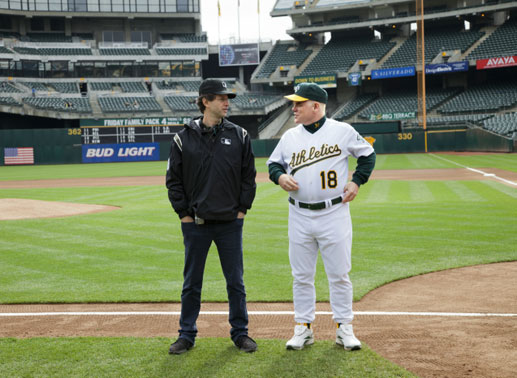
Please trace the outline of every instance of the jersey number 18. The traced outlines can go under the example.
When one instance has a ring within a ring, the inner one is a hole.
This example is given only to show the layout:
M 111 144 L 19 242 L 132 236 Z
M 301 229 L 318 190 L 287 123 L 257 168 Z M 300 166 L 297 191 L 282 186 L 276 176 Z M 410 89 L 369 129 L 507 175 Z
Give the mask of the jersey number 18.
M 337 173 L 333 170 L 331 170 L 326 173 L 325 171 L 320 171 L 322 189 L 331 188 L 336 188 L 338 184 L 337 177 Z

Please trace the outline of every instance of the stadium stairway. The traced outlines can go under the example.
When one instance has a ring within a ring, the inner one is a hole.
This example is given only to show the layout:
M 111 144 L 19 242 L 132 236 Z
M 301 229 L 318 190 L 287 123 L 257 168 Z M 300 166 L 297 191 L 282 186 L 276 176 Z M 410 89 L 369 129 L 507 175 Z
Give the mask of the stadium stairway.
M 325 45 L 311 45 L 312 52 L 297 70 L 297 74 L 298 74 L 304 71 L 305 69 L 319 53 L 323 47 Z
M 385 62 L 400 48 L 407 39 L 406 37 L 395 37 L 390 40 L 390 42 L 394 42 L 396 45 L 384 56 L 377 62 L 377 66 L 378 68 L 382 67 Z
M 480 38 L 471 46 L 468 48 L 462 56 L 463 58 L 464 59 L 469 56 L 469 54 L 473 51 L 491 35 L 497 30 L 497 27 L 493 26 L 488 26 L 480 29 L 480 31 L 484 32 L 485 34 Z
M 290 107 L 289 110 L 291 113 L 291 114 L 278 133 L 272 138 L 277 139 L 278 139 L 288 130 L 296 126 L 296 124 L 294 120 L 294 114 L 293 116 Z
M 171 111 L 170 107 L 165 101 L 163 96 L 154 96 L 159 105 L 162 107 L 164 115 L 165 114 L 170 113 Z
M 285 126 L 289 119 L 292 118 L 292 112 L 290 104 L 286 104 L 288 105 L 284 105 L 284 109 L 279 109 L 279 113 L 271 116 L 274 117 L 272 122 L 268 124 L 265 128 L 259 131 L 259 139 L 270 139 L 276 137 L 281 129 Z
M 97 95 L 90 95 L 89 97 L 92 110 L 94 116 L 101 118 L 104 116 L 102 111 L 98 102 Z

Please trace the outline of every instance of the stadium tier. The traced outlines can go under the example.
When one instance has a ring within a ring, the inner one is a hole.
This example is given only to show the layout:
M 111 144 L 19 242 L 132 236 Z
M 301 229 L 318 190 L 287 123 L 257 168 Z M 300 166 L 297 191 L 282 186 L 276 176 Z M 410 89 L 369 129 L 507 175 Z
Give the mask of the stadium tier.
M 7 82 L 3 81 L 4 82 L 0 82 L 0 92 L 9 93 L 22 93 L 23 91 L 19 89 Z
M 187 34 L 182 34 L 162 33 L 164 34 L 160 34 L 161 41 L 162 40 L 167 40 L 178 41 L 184 43 L 206 43 L 207 41 L 207 36 L 205 35 Z
M 164 100 L 171 110 L 176 111 L 181 111 L 185 112 L 189 111 L 194 112 L 198 111 L 198 106 L 197 108 L 196 102 L 197 96 L 164 96 Z
M 23 104 L 20 104 L 17 100 L 12 97 L 7 96 L 7 97 L 0 96 L 0 105 L 9 106 L 20 106 Z
M 338 39 L 332 38 L 311 61 L 301 74 L 304 75 L 327 74 L 341 72 L 347 72 L 356 61 L 362 59 L 375 59 L 378 61 L 385 55 L 395 46 L 394 42 L 379 41 L 373 40 L 370 36 L 361 37 L 346 39 Z
M 163 48 L 165 47 L 158 48 L 158 47 L 154 49 L 158 55 L 207 55 L 208 53 L 207 48 L 187 48 L 189 47 L 183 48 Z
M 113 56 L 119 55 L 138 56 L 147 55 L 151 55 L 149 49 L 145 48 L 100 48 L 98 52 L 102 55 Z
M 439 113 L 486 112 L 494 112 L 511 108 L 517 105 L 517 84 L 515 80 L 509 80 L 509 82 L 495 83 L 491 83 L 483 85 L 478 85 L 467 89 L 455 97 L 439 108 Z
M 483 122 L 483 127 L 488 130 L 508 137 L 512 137 L 517 131 L 517 113 L 508 113 L 504 114 L 500 114 L 488 119 Z
M 186 81 L 166 80 L 161 81 L 156 81 L 155 84 L 158 89 L 163 90 L 172 90 L 180 92 L 184 91 L 187 92 L 198 92 L 201 81 Z
M 425 57 L 426 63 L 429 63 L 440 54 L 451 51 L 459 50 L 463 53 L 485 34 L 479 31 L 463 31 L 451 28 L 436 30 L 425 30 Z M 386 61 L 382 67 L 384 68 L 408 66 L 416 65 L 416 35 L 414 34 L 404 42 Z
M 273 103 L 282 99 L 282 96 L 265 95 L 248 93 L 245 93 L 238 96 L 232 100 L 232 104 L 236 106 L 241 109 L 261 109 L 268 105 Z
M 492 57 L 500 57 L 517 55 L 517 20 L 510 19 L 498 28 L 472 52 L 468 55 L 468 59 L 480 59 Z
M 299 45 L 292 43 L 276 43 L 265 62 L 256 76 L 258 78 L 267 78 L 280 66 L 289 66 L 294 65 L 298 68 L 307 58 L 313 51 L 309 49 L 304 45 Z
M 115 97 L 103 96 L 98 98 L 99 105 L 104 113 L 143 113 L 162 112 L 163 110 L 155 98 L 151 97 Z
M 413 91 L 401 90 L 391 92 L 384 95 L 365 108 L 360 114 L 360 118 L 369 119 L 373 115 L 397 112 L 418 112 L 418 96 L 417 98 L 416 87 Z M 444 90 L 428 90 L 426 94 L 426 105 L 429 112 L 445 101 L 455 95 L 459 91 L 456 89 L 448 89 Z
M 346 119 L 350 117 L 360 110 L 373 101 L 378 97 L 377 94 L 362 94 L 353 99 L 349 101 L 336 112 L 333 117 L 338 120 L 342 120 Z
M 48 110 L 60 112 L 85 113 L 91 113 L 92 109 L 89 100 L 86 98 L 64 98 L 42 97 L 27 97 L 23 98 L 23 102 L 32 107 L 43 110 Z

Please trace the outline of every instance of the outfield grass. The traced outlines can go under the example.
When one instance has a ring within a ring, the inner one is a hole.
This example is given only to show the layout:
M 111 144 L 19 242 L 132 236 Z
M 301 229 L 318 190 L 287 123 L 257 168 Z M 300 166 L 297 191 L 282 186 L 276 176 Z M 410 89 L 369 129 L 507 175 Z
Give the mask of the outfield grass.
M 102 204 L 120 206 L 118 211 L 62 218 L 0 221 L 0 303 L 179 301 L 182 282 L 183 248 L 179 222 L 168 202 L 166 190 L 163 186 L 65 188 L 0 190 L 0 198 L 20 198 Z M 354 228 L 352 280 L 355 301 L 374 288 L 397 279 L 448 268 L 493 262 L 517 260 L 517 247 L 515 243 L 515 221 L 517 214 L 517 189 L 492 181 L 451 181 L 373 181 L 363 186 L 351 206 Z M 403 376 L 404 372 L 384 361 L 368 350 L 355 354 L 344 354 L 325 341 L 302 353 L 290 354 L 284 350 L 284 341 L 259 340 L 260 353 L 250 355 L 239 354 L 227 339 L 202 340 L 193 352 L 175 359 L 164 354 L 170 340 L 117 338 L 113 339 L 66 338 L 60 339 L 0 340 L 0 376 L 66 375 L 121 376 L 132 375 L 167 376 L 184 372 L 184 376 L 246 376 L 252 372 L 268 376 L 320 376 L 328 368 L 328 376 Z M 291 276 L 287 253 L 287 194 L 273 183 L 260 183 L 253 208 L 246 217 L 244 236 L 245 282 L 249 301 L 292 301 Z M 0 178 L 19 179 L 78 177 L 99 177 L 164 174 L 165 162 L 60 166 L 0 167 Z M 377 169 L 458 168 L 453 162 L 476 168 L 516 169 L 517 154 L 504 154 L 465 156 L 443 155 L 447 161 L 430 154 L 379 155 Z M 215 250 L 211 250 L 207 263 L 203 293 L 203 301 L 226 301 L 225 284 Z M 318 300 L 328 300 L 328 286 L 321 261 L 319 261 L 316 282 Z M 266 171 L 264 159 L 257 159 L 257 170 Z

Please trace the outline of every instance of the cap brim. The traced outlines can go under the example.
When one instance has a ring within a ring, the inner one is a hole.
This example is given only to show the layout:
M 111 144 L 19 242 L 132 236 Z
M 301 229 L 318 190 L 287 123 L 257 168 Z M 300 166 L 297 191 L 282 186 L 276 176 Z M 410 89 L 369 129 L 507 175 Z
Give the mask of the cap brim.
M 231 99 L 236 97 L 236 94 L 233 92 L 218 92 L 214 94 L 225 95 L 226 95 Z
M 218 92 L 214 93 L 202 93 L 198 94 L 201 96 L 212 95 L 227 95 L 228 97 L 228 98 L 232 99 L 236 97 L 236 93 L 232 92 Z
M 308 101 L 308 99 L 297 95 L 295 94 L 291 94 L 293 95 L 285 96 L 284 97 L 290 100 L 295 102 L 299 102 Z

